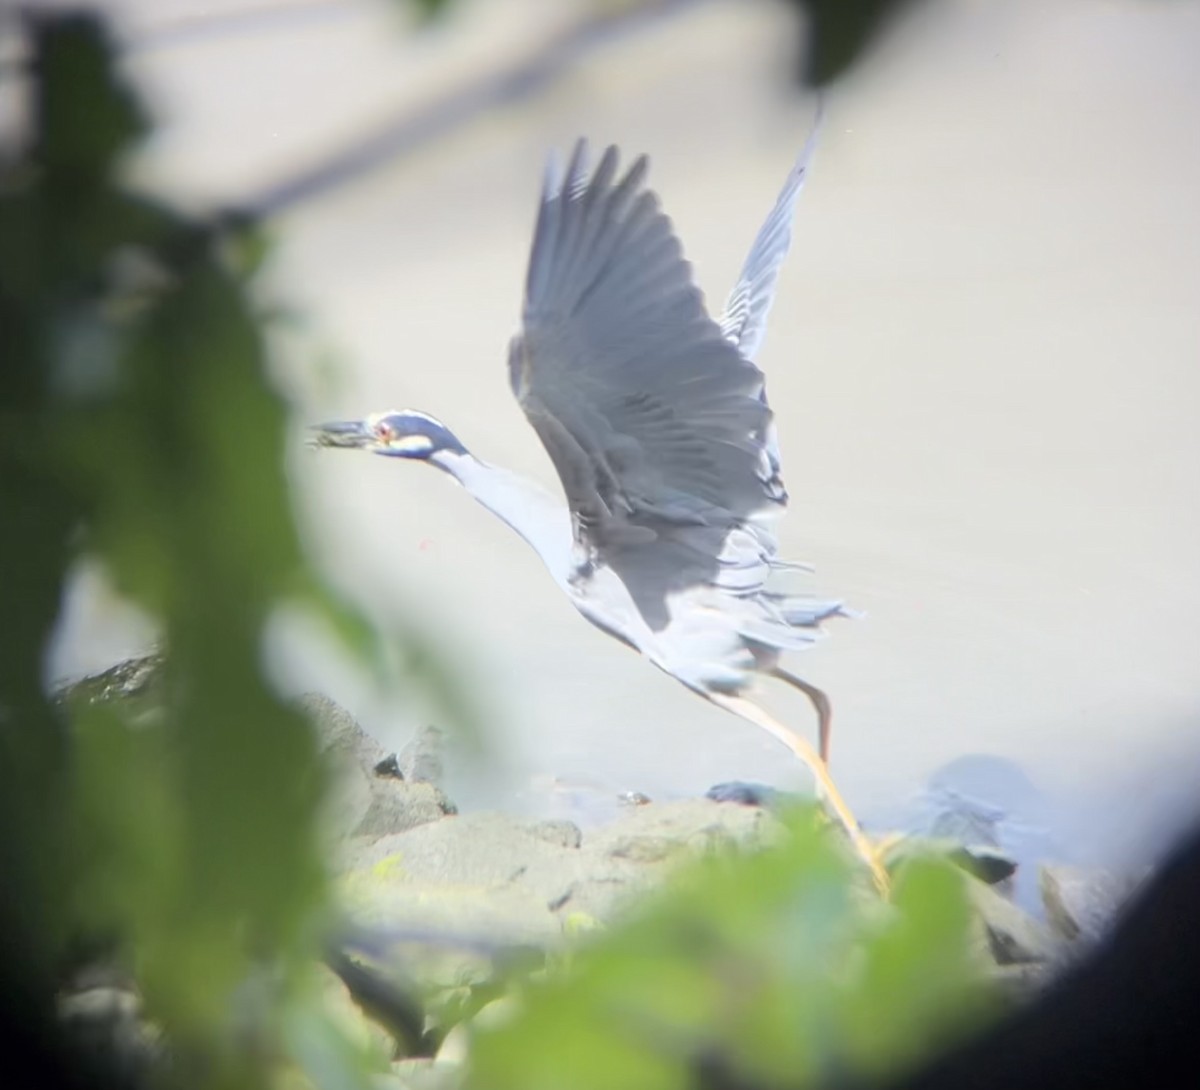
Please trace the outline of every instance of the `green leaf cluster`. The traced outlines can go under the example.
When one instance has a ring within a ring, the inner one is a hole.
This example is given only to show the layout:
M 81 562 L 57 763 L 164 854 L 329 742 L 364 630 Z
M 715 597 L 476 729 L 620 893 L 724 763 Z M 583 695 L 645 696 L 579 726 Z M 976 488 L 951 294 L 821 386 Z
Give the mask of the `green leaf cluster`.
M 0 415 L 0 616 L 0 866 L 5 876 L 6 974 L 32 994 L 34 1010 L 50 1011 L 55 981 L 79 955 L 103 951 L 135 976 L 151 1017 L 168 1031 L 175 1074 L 190 1085 L 257 1085 L 283 1059 L 287 1020 L 305 1015 L 313 958 L 329 911 L 315 825 L 325 778 L 310 725 L 272 690 L 263 668 L 263 636 L 272 613 L 286 601 L 336 603 L 307 570 L 294 525 L 284 470 L 286 407 L 268 380 L 264 326 L 249 287 L 263 244 L 251 225 L 193 219 L 129 191 L 121 180 L 122 159 L 146 128 L 138 103 L 116 73 L 103 25 L 92 16 L 29 16 L 31 121 L 23 146 L 8 150 L 0 179 Z M 100 565 L 118 590 L 156 621 L 167 649 L 153 723 L 104 698 L 54 701 L 43 682 L 43 662 L 75 565 L 85 558 Z M 354 612 L 338 602 L 334 628 L 347 631 Z
M 961 873 L 938 859 L 914 859 L 902 871 L 889 904 L 878 900 L 817 815 L 804 808 L 791 816 L 787 835 L 774 846 L 752 854 L 718 853 L 689 866 L 629 922 L 586 943 L 562 965 L 517 989 L 507 1018 L 475 1032 L 467 1086 L 481 1090 L 546 1090 L 566 1086 L 579 1090 L 675 1090 L 704 1085 L 752 1088 L 795 1088 L 884 1081 L 979 1022 L 991 1004 L 971 954 L 970 919 Z

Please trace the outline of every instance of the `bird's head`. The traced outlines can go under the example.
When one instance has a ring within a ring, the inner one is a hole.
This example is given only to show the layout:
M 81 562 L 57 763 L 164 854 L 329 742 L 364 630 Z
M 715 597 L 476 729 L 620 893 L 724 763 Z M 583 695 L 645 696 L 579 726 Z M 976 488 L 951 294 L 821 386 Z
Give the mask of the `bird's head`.
M 426 461 L 438 453 L 465 454 L 465 449 L 455 435 L 442 423 L 428 414 L 413 410 L 399 410 L 369 415 L 361 420 L 324 423 L 311 428 L 314 434 L 310 441 L 313 446 L 361 449 L 382 455 Z

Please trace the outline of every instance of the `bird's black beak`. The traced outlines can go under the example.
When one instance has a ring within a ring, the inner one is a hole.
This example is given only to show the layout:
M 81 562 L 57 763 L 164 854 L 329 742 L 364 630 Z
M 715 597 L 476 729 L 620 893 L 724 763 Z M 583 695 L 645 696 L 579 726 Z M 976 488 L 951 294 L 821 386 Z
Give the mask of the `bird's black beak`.
M 374 438 L 373 433 L 366 425 L 364 421 L 342 421 L 325 423 L 311 426 L 308 445 L 317 448 L 329 447 L 361 449 L 369 445 Z

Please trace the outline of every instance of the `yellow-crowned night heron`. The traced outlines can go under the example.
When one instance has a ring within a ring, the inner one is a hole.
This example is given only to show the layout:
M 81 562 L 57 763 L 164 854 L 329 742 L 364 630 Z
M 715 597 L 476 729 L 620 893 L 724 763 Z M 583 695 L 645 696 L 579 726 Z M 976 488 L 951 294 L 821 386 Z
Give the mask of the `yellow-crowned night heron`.
M 317 427 L 315 443 L 428 462 L 449 474 L 533 546 L 565 593 L 586 618 L 710 701 L 764 728 L 803 760 L 882 887 L 887 879 L 826 770 L 831 708 L 824 693 L 780 667 L 781 653 L 807 649 L 821 634 L 820 621 L 843 612 L 841 602 L 772 591 L 768 578 L 791 565 L 779 559 L 771 526 L 787 505 L 777 440 L 761 371 L 754 365 L 783 259 L 789 249 L 794 205 L 807 173 L 816 135 L 814 130 L 756 239 L 720 319 L 710 318 L 668 219 L 645 184 L 648 162 L 643 155 L 621 176 L 616 149 L 610 146 L 590 172 L 586 143 L 579 141 L 564 174 L 551 160 L 542 189 L 526 283 L 521 330 L 509 347 L 511 388 L 558 470 L 567 503 L 524 478 L 475 458 L 446 426 L 428 414 L 405 409 Z M 773 675 L 804 691 L 817 710 L 820 753 L 745 695 L 756 675 Z

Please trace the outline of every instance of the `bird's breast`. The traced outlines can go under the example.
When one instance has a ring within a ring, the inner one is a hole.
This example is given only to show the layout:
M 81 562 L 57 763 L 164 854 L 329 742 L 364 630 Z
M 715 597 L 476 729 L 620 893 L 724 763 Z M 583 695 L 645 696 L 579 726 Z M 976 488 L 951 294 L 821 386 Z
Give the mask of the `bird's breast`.
M 655 636 L 639 612 L 631 595 L 621 580 L 611 569 L 588 560 L 576 566 L 569 580 L 567 589 L 574 605 L 585 618 L 605 632 L 643 654 L 653 656 Z
M 728 607 L 722 607 L 721 592 L 715 588 L 693 588 L 667 596 L 668 624 L 653 630 L 639 611 L 632 594 L 612 569 L 596 564 L 585 578 L 579 568 L 567 589 L 575 606 L 596 627 L 642 654 L 662 670 L 699 692 L 714 689 L 737 691 L 747 683 L 755 669 L 753 656 Z

